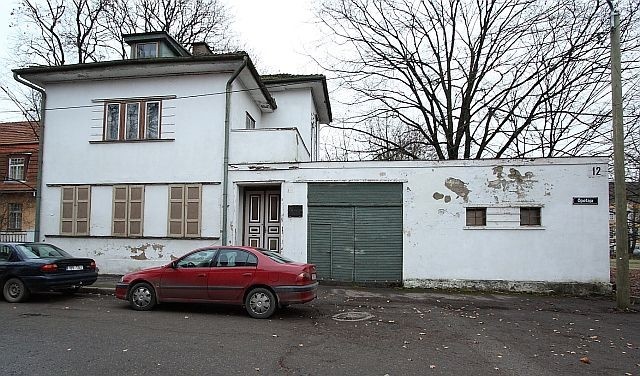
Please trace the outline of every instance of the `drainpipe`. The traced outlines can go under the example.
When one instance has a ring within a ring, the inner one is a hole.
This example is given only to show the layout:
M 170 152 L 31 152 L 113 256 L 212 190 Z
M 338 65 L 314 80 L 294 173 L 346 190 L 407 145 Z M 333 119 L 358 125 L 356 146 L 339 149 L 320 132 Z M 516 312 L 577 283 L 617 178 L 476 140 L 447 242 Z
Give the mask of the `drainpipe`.
M 242 63 L 234 72 L 228 81 L 227 81 L 225 93 L 225 126 L 224 130 L 225 134 L 224 139 L 223 179 L 222 183 L 223 187 L 222 208 L 222 226 L 221 230 L 222 232 L 221 243 L 223 246 L 227 245 L 228 237 L 227 225 L 228 219 L 228 183 L 229 149 L 230 127 L 231 93 L 232 85 L 233 81 L 237 78 L 240 73 L 248 64 L 247 57 L 245 56 Z
M 36 200 L 34 232 L 34 242 L 40 242 L 40 223 L 41 203 L 43 159 L 44 155 L 45 119 L 46 94 L 44 89 L 33 84 L 25 80 L 15 72 L 13 72 L 13 76 L 16 81 L 40 93 L 41 95 L 41 106 L 40 110 L 38 154 L 38 166 L 36 188 Z

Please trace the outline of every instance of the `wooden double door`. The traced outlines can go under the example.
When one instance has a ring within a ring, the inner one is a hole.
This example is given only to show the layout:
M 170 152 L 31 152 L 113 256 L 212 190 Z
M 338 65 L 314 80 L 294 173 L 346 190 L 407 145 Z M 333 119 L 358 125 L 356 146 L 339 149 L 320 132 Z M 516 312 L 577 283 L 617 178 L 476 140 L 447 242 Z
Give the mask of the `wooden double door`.
M 245 190 L 244 197 L 244 230 L 243 243 L 248 246 L 268 249 L 272 251 L 280 252 L 281 230 L 281 196 L 279 190 Z

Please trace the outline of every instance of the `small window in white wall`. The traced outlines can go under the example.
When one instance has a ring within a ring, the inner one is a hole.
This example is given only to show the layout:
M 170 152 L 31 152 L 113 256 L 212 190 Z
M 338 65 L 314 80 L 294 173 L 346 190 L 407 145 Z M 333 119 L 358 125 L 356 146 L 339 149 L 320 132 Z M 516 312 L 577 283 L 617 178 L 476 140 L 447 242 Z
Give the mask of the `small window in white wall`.
M 541 207 L 520 207 L 520 226 L 541 226 Z
M 247 111 L 246 113 L 246 129 L 255 129 L 255 121 L 252 117 Z

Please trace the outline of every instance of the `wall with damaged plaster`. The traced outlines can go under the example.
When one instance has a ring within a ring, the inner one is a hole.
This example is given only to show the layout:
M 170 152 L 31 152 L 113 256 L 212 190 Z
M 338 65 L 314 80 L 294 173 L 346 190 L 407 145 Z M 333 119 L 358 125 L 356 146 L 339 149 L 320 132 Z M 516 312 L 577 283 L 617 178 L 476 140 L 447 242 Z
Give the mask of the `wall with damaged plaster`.
M 609 283 L 608 236 L 608 195 L 606 174 L 593 176 L 593 166 L 605 171 L 607 160 L 602 158 L 562 158 L 553 159 L 410 162 L 332 162 L 264 165 L 260 172 L 260 180 L 282 181 L 282 234 L 283 254 L 301 261 L 306 261 L 307 236 L 306 219 L 306 188 L 309 182 L 402 182 L 404 187 L 403 202 L 403 279 L 413 281 L 443 279 Z M 519 221 L 520 206 L 541 207 L 543 225 L 534 227 L 521 227 Z M 467 227 L 465 223 L 466 207 L 487 207 L 487 227 Z M 246 166 L 237 165 L 231 172 L 231 181 L 249 181 L 256 178 L 256 173 Z M 598 197 L 601 205 L 579 206 L 572 204 L 572 197 Z M 304 205 L 304 218 L 286 218 L 288 204 Z M 232 215 L 230 221 L 237 226 L 239 217 Z

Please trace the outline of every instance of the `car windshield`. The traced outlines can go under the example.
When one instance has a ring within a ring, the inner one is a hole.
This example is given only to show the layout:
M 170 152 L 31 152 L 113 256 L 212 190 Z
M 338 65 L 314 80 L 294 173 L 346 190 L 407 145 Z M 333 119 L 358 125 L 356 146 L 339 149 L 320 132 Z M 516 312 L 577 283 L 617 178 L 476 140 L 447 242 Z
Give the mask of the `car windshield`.
M 264 249 L 259 249 L 260 252 L 268 257 L 274 261 L 278 263 L 283 264 L 293 263 L 294 261 L 287 258 L 283 256 L 278 253 Z
M 60 258 L 71 257 L 68 253 L 52 245 L 46 244 L 23 244 L 15 246 L 23 253 L 26 258 L 32 259 L 43 258 Z

